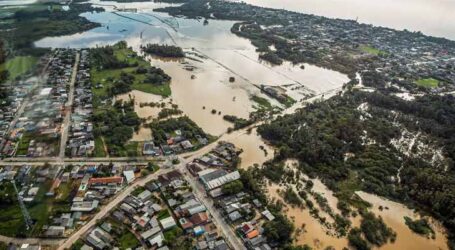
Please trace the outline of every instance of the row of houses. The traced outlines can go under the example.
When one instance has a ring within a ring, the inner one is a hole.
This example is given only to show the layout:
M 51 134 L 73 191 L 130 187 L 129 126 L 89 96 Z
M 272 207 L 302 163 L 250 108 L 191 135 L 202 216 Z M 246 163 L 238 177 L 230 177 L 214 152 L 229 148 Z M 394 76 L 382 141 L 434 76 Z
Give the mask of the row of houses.
M 92 101 L 93 97 L 90 79 L 89 50 L 81 50 L 80 55 L 80 59 L 76 78 L 73 103 L 71 117 L 71 123 L 69 137 L 67 142 L 66 155 L 74 157 L 91 156 L 95 147 L 95 143 L 93 133 L 93 124 L 91 121 L 91 117 L 93 113 L 93 108 Z
M 178 129 L 173 132 L 173 136 L 166 134 L 166 143 L 159 145 L 152 140 L 144 143 L 142 153 L 146 156 L 154 156 L 167 155 L 178 154 L 187 151 L 193 150 L 195 147 L 192 142 L 192 140 L 197 142 L 195 143 L 199 145 L 204 145 L 208 144 L 208 139 L 199 135 L 194 138 L 186 138 L 183 134 L 181 130 Z
M 206 208 L 196 197 L 179 171 L 175 170 L 163 175 L 158 176 L 157 180 L 147 183 L 144 187 L 140 187 L 135 190 L 119 204 L 117 208 L 103 221 L 102 225 L 95 228 L 83 238 L 86 249 L 115 249 L 121 244 L 118 233 L 107 230 L 105 224 L 119 224 L 128 228 L 123 232 L 130 232 L 137 238 L 136 246 L 130 249 L 180 249 L 183 243 L 191 244 L 192 248 L 203 250 L 208 249 L 221 250 L 230 249 L 213 222 Z
M 242 240 L 246 248 L 257 250 L 267 250 L 272 249 L 264 234 L 263 224 L 268 221 L 271 221 L 275 219 L 274 215 L 257 199 L 243 191 L 240 172 L 235 169 L 238 164 L 238 155 L 240 151 L 232 143 L 224 142 L 220 142 L 212 151 L 190 163 L 186 166 L 192 177 L 198 180 L 205 189 L 207 196 L 213 199 L 215 206 L 223 216 L 226 222 L 230 224 L 237 234 Z M 231 188 L 229 192 L 227 187 Z
M 42 78 L 35 78 L 35 83 L 30 87 L 29 97 L 22 99 L 23 111 L 15 124 L 11 127 L 6 141 L 2 150 L 2 154 L 8 156 L 18 156 L 37 157 L 52 156 L 57 154 L 59 138 L 64 114 L 64 106 L 68 98 L 69 83 L 72 75 L 72 68 L 74 64 L 76 51 L 71 49 L 58 49 L 53 52 L 53 56 L 50 60 L 47 70 L 44 75 L 45 83 L 41 84 Z

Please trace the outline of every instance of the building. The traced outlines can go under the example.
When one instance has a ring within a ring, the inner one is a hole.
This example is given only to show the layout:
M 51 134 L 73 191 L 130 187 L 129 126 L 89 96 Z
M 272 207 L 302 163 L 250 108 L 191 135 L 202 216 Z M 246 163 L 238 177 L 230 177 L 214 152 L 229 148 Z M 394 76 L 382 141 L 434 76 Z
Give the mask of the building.
M 230 182 L 240 179 L 240 172 L 236 171 L 229 173 L 226 171 L 222 169 L 209 169 L 199 172 L 198 174 L 201 181 L 204 185 L 207 191 L 208 190 L 212 190 Z
M 169 217 L 162 219 L 159 221 L 164 231 L 165 230 L 169 229 L 177 225 L 175 221 L 171 215 L 170 217 Z

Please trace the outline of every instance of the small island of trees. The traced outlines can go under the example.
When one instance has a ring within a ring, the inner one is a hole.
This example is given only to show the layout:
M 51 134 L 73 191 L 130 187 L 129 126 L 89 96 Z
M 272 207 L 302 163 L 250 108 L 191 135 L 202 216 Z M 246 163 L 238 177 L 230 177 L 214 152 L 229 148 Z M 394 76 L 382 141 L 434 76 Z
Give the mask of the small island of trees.
M 162 57 L 166 57 L 179 58 L 186 56 L 185 55 L 182 49 L 182 48 L 176 46 L 170 45 L 150 44 L 148 44 L 144 46 L 141 46 L 141 50 L 147 54 L 154 55 Z

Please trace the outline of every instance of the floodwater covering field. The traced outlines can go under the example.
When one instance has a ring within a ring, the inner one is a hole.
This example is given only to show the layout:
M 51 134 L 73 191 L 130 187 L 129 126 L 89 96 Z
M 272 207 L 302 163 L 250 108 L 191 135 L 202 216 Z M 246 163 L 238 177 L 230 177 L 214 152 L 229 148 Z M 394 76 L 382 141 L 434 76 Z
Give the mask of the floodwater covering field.
M 113 2 L 92 1 L 92 3 L 104 6 L 107 11 L 102 13 L 86 13 L 82 15 L 94 22 L 100 23 L 102 26 L 89 31 L 67 36 L 46 38 L 36 42 L 38 47 L 63 47 L 86 48 L 114 44 L 119 41 L 125 40 L 136 52 L 140 53 L 140 46 L 149 43 L 162 43 L 180 46 L 186 51 L 187 58 L 180 60 L 164 60 L 157 58 L 147 57 L 151 64 L 161 68 L 172 77 L 171 85 L 172 95 L 165 99 L 156 95 L 135 91 L 115 97 L 124 100 L 135 98 L 135 110 L 141 118 L 151 120 L 157 117 L 160 108 L 141 107 L 140 103 L 161 102 L 172 102 L 206 132 L 231 142 L 244 150 L 241 156 L 241 168 L 246 168 L 255 164 L 260 164 L 273 158 L 274 150 L 263 141 L 253 128 L 249 134 L 243 131 L 236 131 L 230 134 L 226 134 L 227 129 L 233 125 L 222 119 L 223 115 L 234 115 L 245 119 L 254 109 L 251 97 L 255 95 L 268 98 L 259 91 L 256 85 L 264 84 L 284 87 L 289 95 L 296 100 L 304 99 L 307 95 L 318 95 L 326 92 L 332 95 L 348 80 L 347 76 L 337 72 L 305 64 L 304 70 L 299 66 L 286 63 L 280 66 L 273 66 L 259 61 L 257 52 L 248 40 L 238 37 L 229 31 L 234 22 L 228 21 L 210 20 L 206 26 L 202 20 L 175 18 L 162 13 L 153 12 L 153 9 L 168 5 L 152 2 L 124 4 Z M 293 219 L 296 228 L 301 228 L 305 223 L 305 232 L 298 235 L 296 239 L 298 244 L 308 244 L 318 249 L 323 249 L 329 245 L 340 249 L 347 246 L 347 240 L 328 235 L 317 220 L 312 217 L 307 211 L 287 206 L 286 214 Z M 387 245 L 380 249 L 446 249 L 445 238 L 439 232 L 435 241 L 413 234 L 404 224 L 404 220 L 395 223 L 384 216 L 385 221 L 398 233 L 397 244 Z M 336 197 L 320 182 L 315 181 L 315 192 L 321 193 L 328 199 L 330 206 L 336 209 Z M 142 127 L 133 137 L 133 141 L 151 140 L 152 135 L 150 129 Z M 408 214 L 407 208 L 390 205 L 387 213 Z M 282 187 L 270 185 L 268 195 L 277 199 L 281 199 L 277 191 Z M 137 13 L 121 11 L 124 7 L 137 9 Z M 279 105 L 275 100 L 269 99 L 272 104 Z M 236 77 L 234 82 L 229 81 L 229 77 Z M 217 110 L 213 115 L 211 110 Z
M 248 118 L 249 113 L 253 111 L 253 102 L 249 99 L 253 94 L 265 97 L 256 86 L 260 84 L 286 86 L 289 95 L 298 101 L 309 94 L 315 94 L 338 88 L 348 81 L 347 76 L 337 72 L 309 65 L 302 69 L 297 65 L 285 64 L 273 67 L 265 63 L 258 61 L 258 55 L 255 49 L 247 39 L 238 37 L 229 31 L 234 22 L 210 20 L 208 25 L 204 25 L 202 20 L 177 18 L 171 17 L 163 13 L 152 12 L 154 8 L 166 6 L 166 4 L 152 3 L 140 3 L 128 4 L 127 8 L 139 8 L 137 13 L 124 12 L 120 11 L 125 5 L 118 2 L 94 2 L 105 7 L 108 12 L 98 13 L 88 13 L 82 14 L 91 21 L 101 23 L 102 27 L 74 35 L 59 37 L 49 37 L 36 42 L 37 47 L 67 47 L 82 48 L 113 44 L 124 39 L 135 51 L 140 52 L 140 46 L 149 43 L 160 43 L 177 45 L 185 49 L 188 56 L 184 61 L 173 61 L 150 58 L 151 64 L 161 68 L 172 77 L 171 86 L 172 94 L 171 99 L 188 116 L 207 132 L 213 135 L 221 135 L 232 125 L 222 119 L 223 115 L 233 115 L 244 118 Z M 235 82 L 229 82 L 230 76 L 235 77 Z M 213 109 L 217 111 L 216 115 L 210 114 Z M 143 117 L 148 114 L 138 114 Z M 115 10 L 113 5 L 117 6 Z

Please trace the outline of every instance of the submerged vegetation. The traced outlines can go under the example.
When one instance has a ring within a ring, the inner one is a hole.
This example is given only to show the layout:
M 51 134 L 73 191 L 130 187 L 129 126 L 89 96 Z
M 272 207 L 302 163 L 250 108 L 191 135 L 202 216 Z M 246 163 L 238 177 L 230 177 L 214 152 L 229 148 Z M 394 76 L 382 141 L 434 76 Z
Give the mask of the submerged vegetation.
M 425 218 L 414 220 L 411 218 L 406 216 L 404 219 L 407 226 L 414 232 L 418 234 L 430 237 L 434 237 L 435 232 L 434 231 L 431 226 L 428 220 Z

